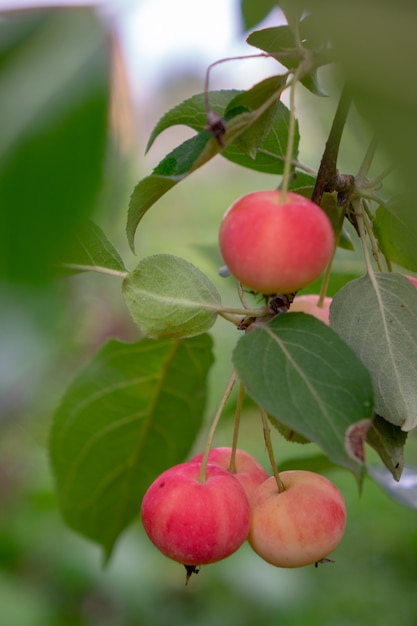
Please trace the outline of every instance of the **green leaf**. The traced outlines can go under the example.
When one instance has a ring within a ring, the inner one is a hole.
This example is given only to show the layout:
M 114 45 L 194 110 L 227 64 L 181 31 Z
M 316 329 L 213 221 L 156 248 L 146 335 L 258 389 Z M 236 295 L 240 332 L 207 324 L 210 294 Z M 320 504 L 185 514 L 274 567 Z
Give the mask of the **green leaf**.
M 245 131 L 258 121 L 272 103 L 268 102 L 268 106 L 264 103 L 254 110 L 239 112 L 226 122 L 226 130 L 223 140 L 224 146 L 220 145 L 210 132 L 202 131 L 176 148 L 163 159 L 154 170 L 152 174 L 139 182 L 136 186 L 130 199 L 127 226 L 127 236 L 130 248 L 134 251 L 134 237 L 140 221 L 146 212 L 158 199 L 179 182 L 223 150 L 226 156 L 228 147 Z M 278 169 L 283 167 L 276 159 L 275 156 L 269 156 L 269 163 L 273 162 Z M 254 169 L 258 169 L 256 162 L 245 156 L 246 161 L 254 163 Z M 280 94 L 279 90 L 276 95 L 277 100 Z M 273 127 L 271 133 L 275 132 Z
M 222 152 L 222 155 L 230 161 L 244 167 L 264 173 L 275 175 L 282 174 L 284 167 L 284 160 L 286 153 L 288 134 L 289 112 L 286 106 L 279 101 L 276 107 L 273 121 L 269 131 L 262 144 L 256 146 L 256 155 L 250 157 L 250 151 L 244 144 L 240 145 L 235 141 Z M 296 157 L 298 151 L 299 135 L 297 122 L 295 131 L 293 156 Z M 247 141 L 250 136 L 245 133 Z M 248 144 L 250 147 L 252 140 Z M 256 138 L 254 144 L 256 145 Z
M 118 252 L 108 239 L 100 227 L 93 222 L 88 220 L 82 232 L 79 233 L 69 254 L 65 260 L 65 266 L 71 269 L 82 271 L 95 270 L 102 268 L 113 270 L 117 272 L 127 272 L 124 264 Z
M 394 479 L 399 481 L 404 468 L 404 448 L 407 438 L 407 434 L 398 427 L 388 422 L 378 415 L 372 420 L 372 425 L 367 434 L 367 443 L 377 452 L 387 468 L 391 473 Z
M 415 74 L 415 61 L 417 54 L 416 24 L 417 20 L 417 3 L 411 0 L 400 3 L 396 0 L 351 0 L 347 3 L 333 0 L 303 0 L 305 8 L 311 15 L 317 37 L 329 40 L 336 62 L 335 69 L 337 80 L 349 84 L 354 96 L 355 104 L 371 129 L 371 135 L 376 137 L 379 145 L 398 173 L 397 188 L 407 192 L 411 200 L 410 206 L 415 207 L 415 148 L 417 144 L 417 82 L 411 79 Z
M 289 442 L 303 444 L 310 443 L 310 440 L 309 440 L 295 431 L 295 430 L 287 426 L 274 417 L 269 419 L 273 425 L 284 438 Z
M 352 470 L 358 475 L 361 471 L 359 463 L 349 454 L 345 444 L 346 431 L 354 424 L 372 415 L 372 384 L 368 372 L 353 352 L 334 331 L 313 317 L 302 313 L 284 314 L 277 315 L 269 324 L 260 324 L 251 332 L 240 338 L 233 355 L 234 363 L 240 379 L 254 401 L 265 408 L 269 414 L 290 428 L 319 445 L 332 461 Z
M 244 29 L 247 30 L 251 29 L 265 19 L 273 9 L 278 7 L 279 2 L 276 0 L 258 0 L 255 2 L 252 0 L 240 0 L 240 8 Z
M 0 274 L 5 279 L 18 282 L 43 283 L 56 277 L 63 257 L 70 249 L 79 228 L 94 210 L 102 184 L 107 142 L 110 65 L 110 41 L 101 21 L 93 10 L 76 8 L 35 12 L 16 11 L 0 21 L 0 42 L 5 38 L 10 45 L 0 51 L 0 233 Z
M 275 98 L 282 92 L 286 83 L 286 76 L 279 75 L 270 77 L 257 84 L 249 90 L 237 94 L 229 103 L 224 113 L 226 121 L 236 111 L 254 111 L 261 107 L 270 98 L 274 98 L 273 102 L 249 129 L 243 132 L 222 154 L 226 158 L 241 165 L 268 173 L 282 173 L 287 149 L 288 129 L 290 114 L 288 108 L 280 101 Z M 296 158 L 298 151 L 299 135 L 297 123 L 295 131 L 293 153 L 292 157 Z M 259 155 L 259 160 L 254 163 Z
M 300 21 L 304 11 L 304 6 L 295 0 L 279 0 L 280 6 L 287 20 L 289 27 L 293 30 L 297 26 Z
M 310 199 L 316 182 L 316 177 L 313 176 L 301 171 L 298 170 L 294 171 L 290 180 L 289 190 L 299 193 Z
M 276 57 L 280 64 L 291 70 L 297 68 L 302 61 L 302 57 L 297 47 L 293 32 L 289 26 L 279 26 L 277 27 L 272 27 L 252 32 L 247 39 L 247 43 L 271 55 Z M 313 64 L 301 79 L 301 83 L 309 90 L 316 95 L 323 96 L 327 94 L 320 87 L 317 75 L 317 69 Z M 319 44 L 311 29 L 309 18 L 305 18 L 300 24 L 300 35 L 303 41 L 303 46 L 311 50 Z
M 373 282 L 368 274 L 348 283 L 334 296 L 330 309 L 330 324 L 355 352 L 370 372 L 375 390 L 375 411 L 387 421 L 409 432 L 417 423 L 417 290 L 403 275 L 392 273 L 377 273 Z
M 417 271 L 417 218 L 414 203 L 410 205 L 405 197 L 402 196 L 387 204 L 378 208 L 374 222 L 375 234 L 378 239 L 378 244 L 383 253 L 393 262 L 412 271 Z
M 143 495 L 150 483 L 165 469 L 185 459 L 201 426 L 206 397 L 206 382 L 209 369 L 213 361 L 211 339 L 207 334 L 194 339 L 155 341 L 146 339 L 131 345 L 113 340 L 108 342 L 93 358 L 78 375 L 65 394 L 55 414 L 50 441 L 50 453 L 62 515 L 69 526 L 102 546 L 108 558 L 120 533 L 138 516 Z
M 207 122 L 206 94 L 200 93 L 188 98 L 165 113 L 155 126 L 151 134 L 145 151 L 148 152 L 157 137 L 165 130 L 173 126 L 180 125 L 184 125 L 189 127 L 198 132 L 205 129 Z M 209 92 L 207 96 L 211 109 L 221 117 L 224 117 L 225 111 L 228 104 L 236 95 L 244 92 L 237 90 L 220 90 Z
M 172 337 L 188 337 L 206 332 L 215 323 L 221 300 L 218 291 L 208 278 L 196 267 L 184 259 L 169 254 L 159 254 L 144 258 L 134 271 L 129 274 L 123 282 L 123 294 L 132 317 L 146 336 L 158 339 Z
M 283 171 L 283 159 L 286 153 L 288 130 L 289 112 L 286 106 L 280 102 L 274 102 L 265 112 L 251 127 L 220 152 L 223 157 L 241 166 L 266 173 L 279 174 Z M 274 76 L 268 78 L 246 91 L 228 90 L 209 92 L 208 97 L 211 109 L 221 118 L 225 118 L 226 122 L 242 112 L 251 112 L 262 106 L 266 99 L 279 93 L 285 85 L 285 76 Z M 207 124 L 207 111 L 205 94 L 201 93 L 187 99 L 166 113 L 159 121 L 152 132 L 147 147 L 147 151 L 161 132 L 174 125 L 185 125 L 199 132 L 203 131 Z M 294 158 L 298 150 L 299 135 L 297 124 L 294 146 Z

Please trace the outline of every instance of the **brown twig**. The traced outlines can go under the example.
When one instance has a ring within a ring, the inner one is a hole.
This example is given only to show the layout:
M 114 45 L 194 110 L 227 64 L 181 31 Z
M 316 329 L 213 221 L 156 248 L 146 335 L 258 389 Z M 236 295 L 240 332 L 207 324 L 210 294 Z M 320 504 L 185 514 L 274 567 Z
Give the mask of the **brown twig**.
M 347 194 L 352 187 L 354 180 L 353 176 L 347 175 L 340 175 L 336 167 L 341 139 L 346 121 L 351 102 L 351 96 L 346 86 L 342 92 L 340 98 L 330 131 L 317 175 L 316 181 L 311 200 L 319 205 L 325 191 L 336 191 L 340 194 Z

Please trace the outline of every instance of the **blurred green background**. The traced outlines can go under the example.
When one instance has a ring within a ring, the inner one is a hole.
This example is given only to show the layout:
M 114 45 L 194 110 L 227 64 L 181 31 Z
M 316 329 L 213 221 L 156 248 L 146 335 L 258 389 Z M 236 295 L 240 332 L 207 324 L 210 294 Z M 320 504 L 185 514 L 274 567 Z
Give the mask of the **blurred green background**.
M 106 569 L 99 549 L 64 526 L 57 509 L 46 447 L 51 416 L 63 390 L 79 368 L 106 338 L 136 339 L 139 335 L 124 307 L 119 279 L 92 273 L 61 278 L 58 266 L 63 251 L 69 250 L 85 216 L 93 217 L 120 251 L 129 270 L 138 262 L 127 247 L 124 231 L 129 195 L 135 183 L 188 132 L 172 128 L 145 161 L 142 155 L 149 129 L 146 122 L 202 88 L 202 77 L 184 75 L 166 85 L 152 111 L 132 111 L 117 39 L 91 11 L 68 10 L 44 14 L 4 16 L 0 22 L 0 93 L 6 94 L 0 105 L 0 246 L 0 626 L 120 626 L 199 625 L 367 626 L 373 624 L 415 626 L 417 617 L 417 527 L 415 510 L 395 503 L 369 478 L 360 495 L 353 477 L 343 470 L 329 470 L 328 475 L 344 492 L 348 510 L 347 534 L 329 564 L 295 570 L 279 570 L 261 561 L 246 544 L 226 561 L 203 568 L 186 588 L 184 570 L 154 550 L 137 522 L 122 536 Z M 135 242 L 139 257 L 158 252 L 177 254 L 197 264 L 217 286 L 225 303 L 238 302 L 232 281 L 218 277 L 220 262 L 216 242 L 219 219 L 237 196 L 276 184 L 270 177 L 237 168 L 220 157 L 180 184 L 158 203 L 142 222 Z M 302 140 L 300 159 L 317 168 L 335 105 L 336 88 L 326 73 L 330 97 L 322 100 L 303 92 L 298 107 Z M 209 421 L 231 371 L 230 352 L 237 337 L 225 321 L 219 320 L 213 331 L 217 361 L 210 378 Z M 356 170 L 364 149 L 364 125 L 354 114 L 344 137 L 341 166 L 347 171 Z M 239 445 L 253 453 L 268 468 L 259 417 L 248 408 L 244 416 Z M 364 270 L 359 253 L 339 250 L 329 293 Z M 313 445 L 288 444 L 276 431 L 272 433 L 278 463 L 297 468 L 297 461 L 317 454 Z M 231 401 L 215 440 L 216 445 L 231 445 Z M 417 438 L 410 433 L 406 455 L 408 465 L 417 465 Z M 199 452 L 204 440 L 196 442 L 194 453 Z

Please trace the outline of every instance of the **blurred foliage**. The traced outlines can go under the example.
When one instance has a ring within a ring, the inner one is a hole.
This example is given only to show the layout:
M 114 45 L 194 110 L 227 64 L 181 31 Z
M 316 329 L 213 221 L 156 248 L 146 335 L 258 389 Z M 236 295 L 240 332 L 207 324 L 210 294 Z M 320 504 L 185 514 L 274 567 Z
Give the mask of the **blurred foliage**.
M 53 276 L 63 251 L 70 245 L 83 220 L 93 213 L 103 179 L 107 138 L 110 66 L 110 50 L 108 36 L 94 13 L 87 9 L 26 13 L 23 18 L 11 13 L 0 20 L 0 90 L 2 94 L 0 106 L 0 275 L 3 279 L 31 283 L 43 283 Z

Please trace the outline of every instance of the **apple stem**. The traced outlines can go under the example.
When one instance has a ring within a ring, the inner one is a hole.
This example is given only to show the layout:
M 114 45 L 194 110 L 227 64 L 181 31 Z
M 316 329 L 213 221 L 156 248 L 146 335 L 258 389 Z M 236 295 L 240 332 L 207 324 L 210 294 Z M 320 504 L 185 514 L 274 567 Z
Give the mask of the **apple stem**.
M 339 243 L 341 236 L 345 216 L 345 212 L 342 210 L 335 234 L 335 242 L 332 256 L 326 268 L 323 278 L 320 290 L 319 298 L 317 304 L 318 307 L 323 307 L 325 298 L 327 294 L 331 272 L 333 262 Z
M 276 463 L 273 451 L 272 443 L 268 418 L 266 411 L 261 407 L 259 407 L 260 412 L 262 420 L 265 444 L 271 466 L 274 477 L 276 481 L 279 493 L 285 492 L 285 487 L 280 477 Z
M 296 121 L 295 114 L 295 93 L 296 87 L 301 69 L 300 65 L 295 72 L 290 83 L 290 113 L 288 131 L 287 147 L 286 151 L 283 174 L 280 191 L 280 203 L 283 204 L 286 202 L 286 196 L 288 191 L 291 173 L 291 169 L 293 161 L 293 157 L 295 134 Z
M 203 484 L 206 480 L 206 471 L 209 455 L 212 445 L 216 429 L 225 405 L 231 393 L 236 380 L 236 372 L 233 371 L 219 404 L 208 433 L 205 449 L 201 463 L 199 475 L 197 480 Z
M 232 447 L 230 462 L 228 470 L 232 473 L 236 473 L 236 452 L 238 441 L 239 430 L 240 426 L 241 416 L 242 409 L 245 392 L 244 386 L 240 383 L 236 407 L 233 432 Z
M 239 308 L 241 307 L 232 307 L 218 306 L 215 311 L 220 315 L 228 315 L 233 314 L 246 316 L 251 315 L 255 317 L 262 317 L 266 316 L 270 314 L 270 312 L 266 306 L 258 307 L 254 308 L 250 307 Z

